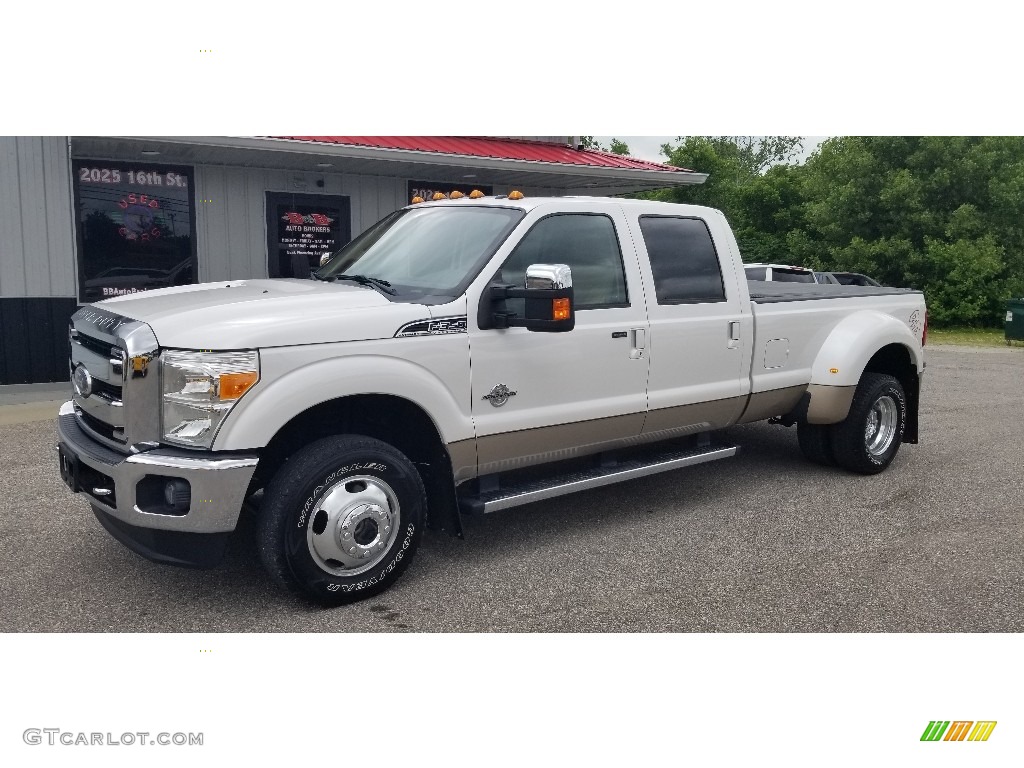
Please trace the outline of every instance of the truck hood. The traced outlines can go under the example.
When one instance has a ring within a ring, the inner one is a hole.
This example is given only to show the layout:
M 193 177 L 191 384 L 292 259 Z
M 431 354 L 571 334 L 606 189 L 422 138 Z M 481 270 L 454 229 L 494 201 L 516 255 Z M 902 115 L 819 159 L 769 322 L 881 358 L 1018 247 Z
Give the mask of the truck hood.
M 150 324 L 161 346 L 191 349 L 239 349 L 391 338 L 403 324 L 431 317 L 428 307 L 416 304 L 394 303 L 373 288 L 350 283 L 294 279 L 261 279 L 198 284 L 154 290 L 110 299 L 96 303 L 94 307 Z

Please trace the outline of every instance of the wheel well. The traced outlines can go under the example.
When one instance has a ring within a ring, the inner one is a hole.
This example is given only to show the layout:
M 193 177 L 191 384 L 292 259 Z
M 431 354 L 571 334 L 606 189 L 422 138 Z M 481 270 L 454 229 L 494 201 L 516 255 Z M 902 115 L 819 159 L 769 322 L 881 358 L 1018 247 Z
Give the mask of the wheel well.
M 884 347 L 874 354 L 865 367 L 865 372 L 870 372 L 891 375 L 900 381 L 907 399 L 907 411 L 903 442 L 918 443 L 918 418 L 920 383 L 918 372 L 908 349 L 903 344 L 891 344 Z
M 462 533 L 454 487 L 450 456 L 437 428 L 430 417 L 420 406 L 406 399 L 390 395 L 355 395 L 325 402 L 312 407 L 294 417 L 277 432 L 265 448 L 260 451 L 260 460 L 251 490 L 265 486 L 282 465 L 299 449 L 320 438 L 340 434 L 358 434 L 379 439 L 398 449 L 415 465 L 423 480 L 428 500 L 428 520 L 430 525 L 461 537 Z

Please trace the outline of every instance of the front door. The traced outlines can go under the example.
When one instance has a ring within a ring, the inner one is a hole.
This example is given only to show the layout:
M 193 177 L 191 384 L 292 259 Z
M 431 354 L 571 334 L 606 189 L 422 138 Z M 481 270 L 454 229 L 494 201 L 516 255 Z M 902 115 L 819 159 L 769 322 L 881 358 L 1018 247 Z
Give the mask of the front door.
M 538 215 L 492 280 L 522 286 L 530 264 L 567 264 L 571 267 L 575 299 L 575 329 L 562 333 L 533 332 L 523 328 L 481 330 L 475 327 L 475 311 L 470 311 L 470 343 L 472 382 L 472 411 L 477 435 L 479 474 L 484 475 L 528 465 L 599 452 L 638 437 L 645 419 L 648 366 L 646 307 L 638 264 L 621 209 L 613 204 L 599 205 L 589 202 L 587 212 Z M 523 313 L 510 299 L 508 309 Z

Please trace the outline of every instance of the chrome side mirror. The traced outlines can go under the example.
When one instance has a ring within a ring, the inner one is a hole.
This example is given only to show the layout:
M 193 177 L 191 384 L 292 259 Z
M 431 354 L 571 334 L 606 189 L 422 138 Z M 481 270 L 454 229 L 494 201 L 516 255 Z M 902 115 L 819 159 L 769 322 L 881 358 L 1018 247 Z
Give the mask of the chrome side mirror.
M 534 264 L 527 267 L 524 287 L 518 288 L 510 284 L 490 285 L 482 296 L 478 312 L 478 321 L 480 329 L 524 327 L 532 331 L 551 332 L 566 332 L 574 329 L 575 317 L 573 305 L 574 297 L 570 267 L 563 264 Z M 504 302 L 508 299 L 524 299 L 524 314 L 520 316 L 509 311 Z
M 566 264 L 533 264 L 526 269 L 525 285 L 526 289 L 563 289 L 572 287 L 571 268 Z

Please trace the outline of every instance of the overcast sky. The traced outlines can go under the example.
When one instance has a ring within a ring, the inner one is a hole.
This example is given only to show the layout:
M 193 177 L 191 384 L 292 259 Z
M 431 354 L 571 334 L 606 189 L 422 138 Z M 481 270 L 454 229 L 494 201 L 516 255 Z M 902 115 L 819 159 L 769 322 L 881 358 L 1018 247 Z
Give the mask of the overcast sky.
M 595 140 L 606 147 L 610 147 L 612 138 L 617 138 L 628 145 L 631 156 L 645 160 L 657 162 L 665 162 L 667 158 L 659 152 L 664 143 L 677 144 L 678 136 L 594 136 Z M 817 146 L 827 137 L 821 136 L 803 137 L 804 152 L 800 159 L 806 159 Z

